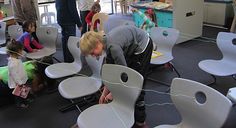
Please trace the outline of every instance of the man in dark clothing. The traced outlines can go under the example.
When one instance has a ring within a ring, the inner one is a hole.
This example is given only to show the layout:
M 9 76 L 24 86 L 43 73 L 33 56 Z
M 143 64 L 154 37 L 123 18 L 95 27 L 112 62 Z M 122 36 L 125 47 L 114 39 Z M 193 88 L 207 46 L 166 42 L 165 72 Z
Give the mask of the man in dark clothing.
M 69 36 L 76 36 L 76 25 L 80 30 L 82 29 L 81 24 L 80 17 L 79 17 L 76 5 L 76 0 L 56 0 L 57 19 L 59 25 L 61 26 L 62 30 L 62 43 L 64 59 L 65 62 L 73 62 L 73 57 L 69 51 L 68 46 L 67 48 L 67 43 Z

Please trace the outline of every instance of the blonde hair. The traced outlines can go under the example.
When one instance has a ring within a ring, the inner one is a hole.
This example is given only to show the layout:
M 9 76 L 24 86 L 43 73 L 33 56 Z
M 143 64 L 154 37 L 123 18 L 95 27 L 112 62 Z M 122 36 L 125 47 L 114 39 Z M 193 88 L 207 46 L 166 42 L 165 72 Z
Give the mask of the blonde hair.
M 102 43 L 103 43 L 103 35 L 101 33 L 93 32 L 95 31 L 90 31 L 88 32 L 87 32 L 84 34 L 83 35 L 80 39 L 80 41 L 79 46 L 82 54 L 86 55 L 90 54 L 91 51 L 96 48 L 98 41 Z

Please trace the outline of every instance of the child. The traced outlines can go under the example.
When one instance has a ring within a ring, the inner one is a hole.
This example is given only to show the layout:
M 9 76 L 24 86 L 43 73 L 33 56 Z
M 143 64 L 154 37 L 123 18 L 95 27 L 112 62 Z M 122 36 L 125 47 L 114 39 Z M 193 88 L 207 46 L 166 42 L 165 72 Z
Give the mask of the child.
M 137 13 L 143 20 L 143 22 L 141 26 L 140 27 L 140 28 L 145 30 L 146 32 L 150 33 L 150 29 L 153 27 L 157 26 L 155 23 L 155 15 L 152 9 L 149 9 L 144 12 L 144 13 L 135 8 L 131 9 L 132 12 L 137 12 Z
M 144 30 L 149 34 L 150 34 L 150 32 L 151 28 L 157 26 L 156 22 L 155 24 L 156 17 L 155 19 L 155 15 L 152 9 L 149 9 L 147 10 L 143 13 L 137 9 L 136 8 L 132 8 L 131 11 L 133 12 L 137 12 L 138 15 L 144 20 L 141 26 L 139 27 Z M 153 50 L 155 51 L 157 48 L 156 44 L 153 42 Z
M 13 39 L 7 46 L 7 52 L 9 56 L 8 61 L 8 84 L 9 88 L 13 91 L 16 86 L 19 85 L 24 85 L 27 81 L 28 79 L 27 74 L 23 66 L 23 64 L 20 58 L 22 54 L 23 50 L 23 46 L 22 44 L 18 42 Z M 23 108 L 27 108 L 28 107 L 28 103 L 27 105 L 26 100 L 18 96 L 15 96 L 15 99 L 17 107 Z
M 92 19 L 95 14 L 100 12 L 101 11 L 101 7 L 99 3 L 97 2 L 95 2 L 91 8 L 91 9 L 87 16 L 86 15 L 86 19 L 85 19 L 87 23 L 89 25 L 89 29 L 92 25 Z M 99 23 L 99 19 L 98 21 L 97 19 L 93 25 L 94 27 L 94 31 L 97 31 L 97 24 Z
M 35 31 L 35 23 L 31 21 L 26 21 L 24 22 L 22 28 L 23 26 L 24 33 L 16 40 L 18 41 L 24 45 L 24 49 L 25 51 L 30 53 L 32 52 L 36 52 L 39 50 L 37 49 L 41 49 L 44 47 L 40 44 L 39 44 L 37 40 L 36 40 L 32 37 L 32 33 L 36 32 Z

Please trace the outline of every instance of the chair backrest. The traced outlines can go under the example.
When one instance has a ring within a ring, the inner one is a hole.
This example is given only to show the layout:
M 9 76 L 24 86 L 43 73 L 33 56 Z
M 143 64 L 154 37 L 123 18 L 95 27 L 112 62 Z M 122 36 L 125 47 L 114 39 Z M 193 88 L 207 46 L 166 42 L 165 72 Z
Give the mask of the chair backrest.
M 236 56 L 235 58 L 236 52 L 236 35 L 235 33 L 223 32 L 219 32 L 217 38 L 217 45 L 218 47 L 221 51 L 223 55 L 223 58 L 222 59 L 226 61 L 231 62 L 235 64 L 236 62 Z
M 44 12 L 46 13 L 42 13 L 41 16 L 41 24 L 43 25 L 47 24 L 45 25 L 50 25 L 56 23 L 56 14 L 53 12 Z M 53 22 L 52 20 L 53 18 Z M 44 21 L 46 22 L 43 22 Z
M 176 42 L 179 36 L 179 31 L 173 28 L 156 27 L 152 27 L 154 28 L 151 28 L 150 32 L 150 36 L 153 41 L 156 45 L 157 47 L 157 51 L 166 52 L 163 54 L 168 54 L 172 56 L 172 49 Z
M 0 22 L 0 45 L 3 44 L 7 43 L 6 42 L 6 22 Z
M 134 109 L 135 103 L 140 93 L 143 86 L 143 76 L 136 71 L 128 67 L 119 65 L 109 64 L 105 64 L 102 68 L 102 78 L 103 82 L 108 88 L 112 94 L 113 98 L 113 100 L 110 104 L 115 108 L 121 109 L 125 114 L 122 114 L 118 113 L 122 120 L 125 124 L 125 126 L 130 127 L 133 125 L 134 121 Z
M 78 44 L 80 39 L 79 37 L 71 36 L 70 36 L 68 40 L 68 45 L 67 43 L 68 47 L 68 48 L 74 59 L 74 62 L 80 65 L 82 65 L 81 60 L 81 52 L 79 46 L 78 48 Z
M 103 62 L 105 56 L 104 54 L 102 55 L 101 56 L 97 58 L 98 57 L 94 57 L 90 55 L 86 56 L 86 58 L 85 58 L 87 63 L 92 71 L 93 72 L 91 77 L 97 78 L 100 79 L 101 77 L 101 70 Z
M 235 17 L 236 15 L 236 1 L 234 0 L 233 0 L 232 7 L 233 5 L 234 15 Z
M 123 25 L 131 25 L 135 26 L 135 23 L 133 21 L 129 20 L 120 19 L 116 18 L 109 18 L 107 22 L 104 23 L 104 32 L 106 33 L 110 32 L 113 28 Z
M 92 24 L 90 29 L 92 30 L 90 31 L 94 31 L 94 24 L 96 20 L 99 20 L 100 24 L 99 22 L 99 26 L 98 31 L 104 31 L 104 24 L 108 19 L 108 15 L 105 13 L 97 13 L 93 16 L 92 20 Z
M 42 27 L 38 27 L 36 30 L 36 33 L 40 43 L 44 45 L 42 46 L 49 48 L 56 49 L 56 44 L 58 33 L 58 32 L 57 28 L 53 27 L 45 26 L 40 26 Z
M 198 82 L 197 82 L 190 80 L 180 78 L 176 78 L 172 81 L 170 95 L 171 93 L 171 98 L 177 109 L 180 113 L 182 118 L 181 125 L 182 127 L 187 128 L 221 128 L 227 118 L 229 113 L 232 106 L 232 104 L 230 100 L 226 97 L 217 91 L 212 88 Z
M 11 25 L 9 26 L 8 27 L 8 33 L 11 39 L 17 39 L 23 34 L 23 30 L 22 26 L 18 25 Z

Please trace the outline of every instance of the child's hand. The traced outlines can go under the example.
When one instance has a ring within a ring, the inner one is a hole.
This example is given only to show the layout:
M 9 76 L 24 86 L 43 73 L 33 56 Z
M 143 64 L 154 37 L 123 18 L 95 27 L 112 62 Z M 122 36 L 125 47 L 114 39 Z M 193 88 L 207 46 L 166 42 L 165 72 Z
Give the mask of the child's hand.
M 33 49 L 32 53 L 33 52 L 36 52 L 40 50 L 36 49 Z
M 113 100 L 112 94 L 110 92 L 105 98 L 105 102 L 107 102 L 107 103 Z
M 83 26 L 79 27 L 79 30 L 82 31 L 82 27 Z

